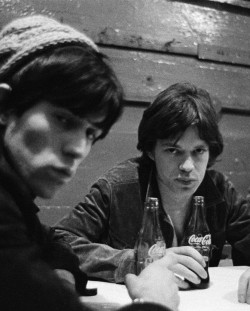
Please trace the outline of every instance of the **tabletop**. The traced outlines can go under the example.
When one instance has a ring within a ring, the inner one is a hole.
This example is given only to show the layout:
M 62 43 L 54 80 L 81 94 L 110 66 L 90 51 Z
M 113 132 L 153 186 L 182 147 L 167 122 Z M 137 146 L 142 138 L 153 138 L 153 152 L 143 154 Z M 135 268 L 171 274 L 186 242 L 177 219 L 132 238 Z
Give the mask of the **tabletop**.
M 248 268 L 243 266 L 229 266 L 225 267 L 217 267 L 209 268 L 210 280 L 210 284 L 209 288 L 201 290 L 196 289 L 194 290 L 186 290 L 179 291 L 180 299 L 179 311 L 223 311 L 249 311 L 250 307 L 249 304 L 242 304 L 238 302 L 237 297 L 238 280 L 239 280 L 240 275 Z M 88 287 L 91 288 L 95 287 L 99 290 L 97 296 L 81 297 L 82 302 L 89 303 L 100 310 L 115 310 L 121 306 L 125 305 L 131 302 L 131 300 L 127 292 L 125 285 L 104 282 L 88 281 Z

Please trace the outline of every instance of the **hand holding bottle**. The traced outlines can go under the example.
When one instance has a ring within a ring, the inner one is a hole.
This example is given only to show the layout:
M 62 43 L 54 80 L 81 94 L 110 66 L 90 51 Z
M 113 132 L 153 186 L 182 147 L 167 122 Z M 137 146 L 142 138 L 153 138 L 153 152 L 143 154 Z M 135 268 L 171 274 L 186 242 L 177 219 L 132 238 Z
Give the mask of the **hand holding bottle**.
M 210 230 L 206 220 L 206 216 L 205 201 L 203 196 L 194 196 L 193 200 L 192 211 L 188 224 L 185 230 L 183 239 L 180 245 L 187 245 L 192 247 L 198 251 L 203 257 L 206 263 L 205 267 L 207 274 L 206 278 L 201 278 L 198 284 L 187 279 L 188 282 L 190 282 L 191 287 L 195 288 L 204 289 L 208 287 L 210 279 L 208 269 L 212 246 Z
M 190 287 L 189 282 L 196 284 L 200 284 L 201 278 L 205 279 L 207 277 L 207 273 L 204 268 L 206 267 L 206 263 L 203 257 L 197 250 L 192 247 L 188 246 L 182 246 L 176 247 L 168 248 L 164 257 L 158 260 L 160 265 L 161 264 L 166 267 L 174 273 L 176 277 L 176 282 L 180 289 L 186 289 Z

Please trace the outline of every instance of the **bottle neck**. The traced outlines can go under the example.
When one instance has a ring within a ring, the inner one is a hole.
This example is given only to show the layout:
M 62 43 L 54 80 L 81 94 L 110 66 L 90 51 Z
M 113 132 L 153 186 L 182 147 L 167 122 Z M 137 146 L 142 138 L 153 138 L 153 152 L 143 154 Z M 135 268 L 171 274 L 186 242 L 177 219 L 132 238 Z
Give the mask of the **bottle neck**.
M 193 210 L 194 218 L 197 220 L 204 222 L 206 222 L 206 217 L 204 201 L 200 201 L 198 202 L 194 202 L 193 205 Z
M 205 227 L 209 227 L 207 226 L 206 217 L 206 213 L 205 209 L 204 198 L 202 197 L 194 197 L 190 218 L 188 223 L 188 227 L 191 228 L 198 228 L 202 226 L 203 228 Z
M 162 234 L 160 226 L 159 215 L 159 210 L 158 203 L 156 204 L 149 201 L 145 203 L 144 212 L 142 221 L 142 225 L 139 234 L 140 236 L 146 238 L 150 237 L 157 240 L 162 237 Z

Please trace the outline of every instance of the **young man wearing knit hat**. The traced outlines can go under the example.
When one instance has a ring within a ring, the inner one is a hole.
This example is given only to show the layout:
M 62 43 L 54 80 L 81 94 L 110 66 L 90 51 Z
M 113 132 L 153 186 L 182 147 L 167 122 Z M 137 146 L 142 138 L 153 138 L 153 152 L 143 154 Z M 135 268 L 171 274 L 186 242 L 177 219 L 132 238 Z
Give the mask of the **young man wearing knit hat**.
M 41 311 L 56 310 L 89 310 L 79 302 L 76 292 L 82 295 L 92 293 L 86 289 L 87 276 L 79 270 L 77 258 L 66 243 L 57 240 L 53 230 L 42 225 L 37 216 L 38 208 L 33 201 L 36 197 L 51 198 L 57 190 L 73 177 L 79 165 L 88 154 L 96 141 L 106 136 L 110 128 L 122 113 L 122 89 L 114 73 L 103 54 L 100 53 L 96 45 L 88 37 L 69 26 L 61 24 L 55 20 L 44 16 L 32 16 L 15 20 L 4 28 L 0 34 L 0 237 L 0 311 L 27 310 Z M 138 277 L 133 275 L 128 276 L 127 288 L 132 299 L 138 298 L 150 301 L 152 310 L 177 310 L 178 298 L 177 288 L 172 273 L 166 268 L 175 258 L 167 257 L 149 266 Z M 143 310 L 143 306 L 138 304 L 138 309 Z

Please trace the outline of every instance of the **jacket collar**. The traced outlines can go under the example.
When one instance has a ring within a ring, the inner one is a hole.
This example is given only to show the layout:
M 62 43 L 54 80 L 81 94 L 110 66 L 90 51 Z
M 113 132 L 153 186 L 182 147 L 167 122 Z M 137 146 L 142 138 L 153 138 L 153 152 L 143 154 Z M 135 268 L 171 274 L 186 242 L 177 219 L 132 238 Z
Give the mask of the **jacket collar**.
M 224 201 L 224 199 L 220 192 L 218 190 L 218 186 L 217 188 L 214 181 L 212 178 L 209 173 L 209 170 L 207 170 L 205 174 L 204 178 L 202 182 L 196 191 L 194 195 L 200 195 L 205 197 L 205 203 L 207 208 L 216 204 L 218 204 Z

